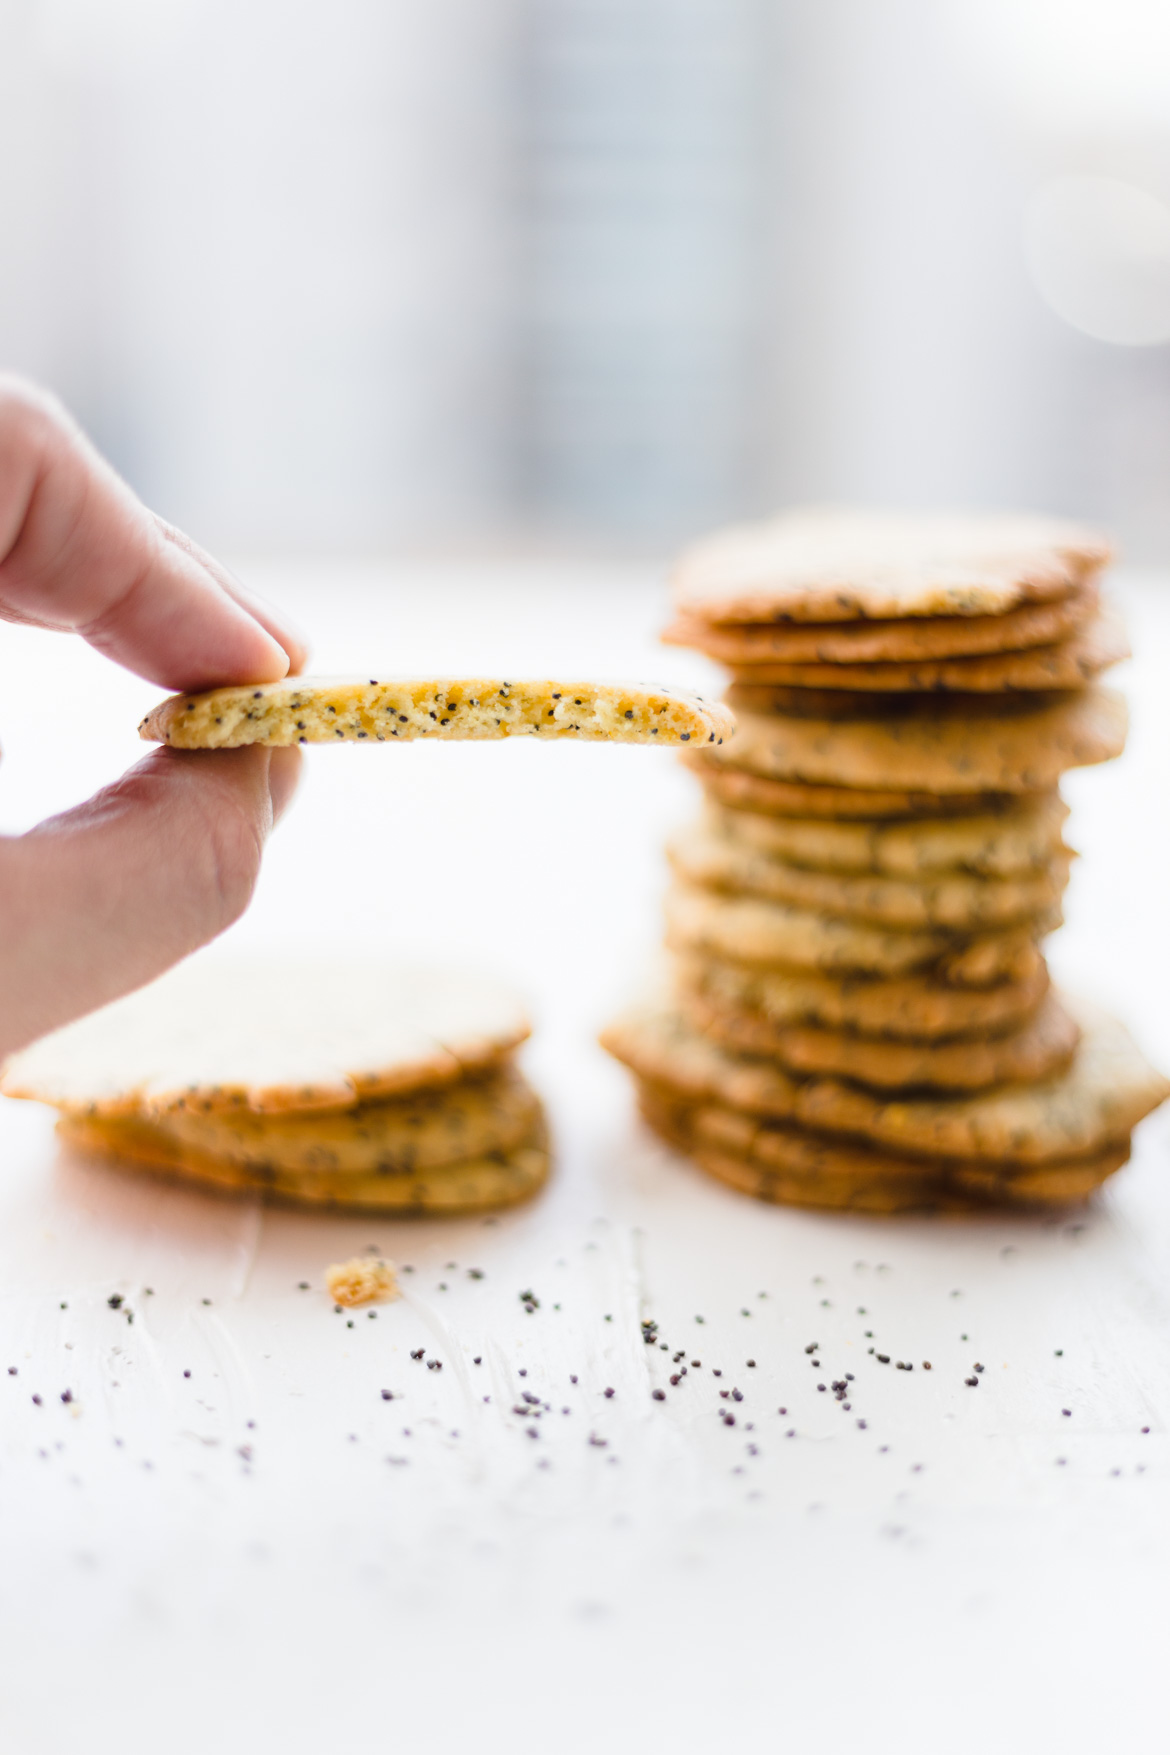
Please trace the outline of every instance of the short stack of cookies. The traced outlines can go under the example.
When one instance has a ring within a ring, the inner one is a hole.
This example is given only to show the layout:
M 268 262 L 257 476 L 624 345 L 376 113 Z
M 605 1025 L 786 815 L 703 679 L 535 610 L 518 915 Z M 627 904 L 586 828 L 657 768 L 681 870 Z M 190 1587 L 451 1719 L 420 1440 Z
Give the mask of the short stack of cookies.
M 1132 1127 L 1170 1092 L 1120 1025 L 1055 992 L 1040 945 L 1057 924 L 1070 867 L 1058 781 L 1067 769 L 1116 757 L 1125 743 L 1125 702 L 1096 679 L 1128 652 L 1123 631 L 1099 598 L 1108 545 L 1075 525 L 1031 517 L 903 517 L 815 510 L 715 536 L 683 557 L 675 577 L 676 619 L 666 639 L 697 648 L 731 668 L 735 738 L 684 757 L 706 791 L 704 817 L 669 848 L 675 877 L 667 908 L 671 977 L 666 995 L 615 1023 L 602 1040 L 636 1075 L 645 1119 L 715 1176 L 769 1201 L 876 1211 L 959 1207 L 986 1200 L 1041 1204 L 1083 1198 L 1127 1159 Z
M 68 1144 L 90 1154 L 234 1194 L 311 1207 L 412 1215 L 461 1213 L 507 1206 L 533 1195 L 546 1181 L 550 1158 L 542 1105 L 514 1062 L 530 1029 L 516 997 L 493 983 L 439 971 L 334 961 L 322 966 L 195 959 L 137 992 L 42 1039 L 6 1063 L 0 1085 L 5 1094 L 49 1103 L 60 1112 L 59 1132 Z

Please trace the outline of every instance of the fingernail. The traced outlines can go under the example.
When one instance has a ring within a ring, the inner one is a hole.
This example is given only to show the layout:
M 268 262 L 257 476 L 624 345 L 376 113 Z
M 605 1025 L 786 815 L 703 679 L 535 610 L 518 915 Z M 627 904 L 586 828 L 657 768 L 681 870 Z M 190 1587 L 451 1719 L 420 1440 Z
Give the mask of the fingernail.
M 274 827 L 280 820 L 297 790 L 301 765 L 301 751 L 295 747 L 275 747 L 270 753 L 268 780 Z

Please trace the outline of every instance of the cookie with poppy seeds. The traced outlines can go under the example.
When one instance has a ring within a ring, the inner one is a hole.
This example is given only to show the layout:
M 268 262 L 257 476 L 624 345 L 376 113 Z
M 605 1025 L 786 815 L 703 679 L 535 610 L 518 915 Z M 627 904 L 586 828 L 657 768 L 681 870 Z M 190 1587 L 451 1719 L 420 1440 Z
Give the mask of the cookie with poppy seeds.
M 1077 634 L 1091 623 L 1099 608 L 1099 593 L 1095 585 L 1076 588 L 1060 601 L 1028 604 L 1000 615 L 871 621 L 865 620 L 803 624 L 787 622 L 753 624 L 710 620 L 687 614 L 679 615 L 663 632 L 663 643 L 693 648 L 733 669 L 783 663 L 847 665 L 893 663 L 914 664 L 1001 654 L 1050 646 Z
M 1067 769 L 1104 762 L 1122 753 L 1128 717 L 1122 696 L 1099 686 L 1045 699 L 1043 706 L 1023 705 L 1016 711 L 974 710 L 958 715 L 928 698 L 913 713 L 843 720 L 740 713 L 734 743 L 700 752 L 701 768 L 730 769 L 773 780 L 864 790 L 893 788 L 937 796 L 983 792 L 1030 793 L 1051 789 Z
M 765 1052 L 759 1045 L 773 1033 L 797 1024 L 861 1034 L 880 1041 L 922 1043 L 977 1040 L 1016 1030 L 1035 1012 L 1050 987 L 1045 961 L 1037 955 L 1027 977 L 982 988 L 958 988 L 932 975 L 875 979 L 852 975 L 833 975 L 741 962 L 726 957 L 683 951 L 672 958 L 673 982 L 679 994 L 725 1016 L 732 1015 L 745 1034 L 743 1050 Z
M 937 1208 L 942 1192 L 941 1181 L 933 1166 L 874 1153 L 866 1147 L 810 1135 L 795 1127 L 771 1126 L 764 1149 L 758 1149 L 763 1130 L 757 1125 L 722 1137 L 717 1127 L 709 1138 L 705 1127 L 714 1112 L 679 1103 L 671 1093 L 646 1083 L 638 1084 L 638 1108 L 643 1119 L 658 1136 L 687 1155 L 704 1171 L 740 1192 L 772 1204 L 886 1213 Z
M 1130 647 L 1121 618 L 1113 610 L 1103 608 L 1081 627 L 1073 629 L 1064 639 L 1018 651 L 888 662 L 840 662 L 770 658 L 758 662 L 732 661 L 732 677 L 737 687 L 752 692 L 733 696 L 752 711 L 790 710 L 792 694 L 798 691 L 864 694 L 953 691 L 957 693 L 995 694 L 1083 688 L 1108 668 L 1130 657 Z
M 897 1041 L 811 1024 L 774 1025 L 759 1013 L 722 1006 L 684 988 L 678 993 L 681 1015 L 708 1039 L 733 1052 L 770 1058 L 793 1073 L 840 1077 L 886 1093 L 922 1090 L 974 1091 L 1010 1082 L 1037 1081 L 1053 1075 L 1069 1064 L 1080 1037 L 1080 1027 L 1051 990 L 1034 1013 L 1014 1030 L 995 1035 L 947 1041 Z
M 542 1107 L 535 1092 L 514 1065 L 507 1061 L 501 1067 L 397 1097 L 385 1096 L 340 1109 L 257 1113 L 247 1109 L 211 1110 L 181 1109 L 152 1113 L 151 1124 L 178 1148 L 247 1169 L 275 1170 L 282 1173 L 325 1172 L 339 1176 L 379 1173 L 414 1174 L 508 1150 L 523 1143 L 540 1117 Z
M 147 1117 L 64 1115 L 58 1127 L 65 1144 L 86 1153 L 151 1171 L 173 1181 L 194 1183 L 222 1193 L 258 1197 L 275 1204 L 418 1216 L 468 1213 L 508 1206 L 532 1197 L 547 1181 L 550 1161 L 544 1126 L 537 1122 L 522 1142 L 511 1149 L 410 1173 L 374 1170 L 339 1175 L 328 1171 L 297 1171 L 231 1163 L 182 1144 Z
M 722 833 L 719 825 L 698 825 L 682 832 L 668 846 L 668 857 L 675 871 L 688 885 L 711 891 L 761 898 L 819 911 L 825 915 L 908 929 L 945 928 L 964 935 L 1030 921 L 1051 911 L 1059 902 L 1067 883 L 1071 856 L 1053 853 L 1046 865 L 1032 872 L 996 878 L 968 873 L 933 873 L 921 879 L 818 871 L 791 864 L 778 855 Z
M 40 1101 L 77 1115 L 126 1115 L 172 1111 L 280 1113 L 346 1109 L 375 1097 L 403 1095 L 453 1083 L 497 1065 L 529 1035 L 529 1023 L 521 1002 L 505 985 L 455 970 L 397 965 L 374 958 L 329 960 L 230 959 L 214 954 L 192 958 L 140 990 L 58 1030 L 10 1058 L 0 1074 L 0 1092 Z
M 481 678 L 437 680 L 294 678 L 274 683 L 221 688 L 206 693 L 174 696 L 153 709 L 139 725 L 140 736 L 179 749 L 227 749 L 253 744 L 284 745 L 346 741 L 480 740 L 522 736 L 556 739 L 565 737 L 623 743 L 720 745 L 732 732 L 735 723 L 728 708 L 683 689 L 633 683 L 520 681 Z
M 825 913 L 814 908 L 756 896 L 722 894 L 676 880 L 666 898 L 667 944 L 692 953 L 707 953 L 741 962 L 842 975 L 889 977 L 931 971 L 936 979 L 957 986 L 980 987 L 1027 979 L 1040 958 L 1036 942 L 1060 923 L 1057 908 L 1038 914 L 1027 923 L 992 931 L 959 933 L 943 928 L 908 930 Z
M 673 602 L 679 614 L 718 624 L 799 624 L 953 620 L 984 624 L 1030 605 L 1064 600 L 1100 572 L 1110 557 L 1109 545 L 1099 534 L 1067 521 L 1039 515 L 958 513 L 912 515 L 873 509 L 814 507 L 791 510 L 764 522 L 725 529 L 694 543 L 680 556 L 671 576 Z
M 1057 791 L 1015 798 L 1001 811 L 956 818 L 865 821 L 783 817 L 709 802 L 703 819 L 707 827 L 733 841 L 773 855 L 792 865 L 822 872 L 869 873 L 907 879 L 923 879 L 937 874 L 963 872 L 998 878 L 1034 873 L 1068 853 L 1061 834 L 1069 812 Z
M 684 751 L 680 759 L 698 776 L 708 797 L 716 803 L 765 814 L 806 819 L 814 818 L 838 822 L 963 817 L 1007 812 L 1019 801 L 1019 797 L 1003 790 L 940 794 L 918 789 L 840 786 L 766 777 L 739 767 L 719 766 L 703 760 L 699 751 Z

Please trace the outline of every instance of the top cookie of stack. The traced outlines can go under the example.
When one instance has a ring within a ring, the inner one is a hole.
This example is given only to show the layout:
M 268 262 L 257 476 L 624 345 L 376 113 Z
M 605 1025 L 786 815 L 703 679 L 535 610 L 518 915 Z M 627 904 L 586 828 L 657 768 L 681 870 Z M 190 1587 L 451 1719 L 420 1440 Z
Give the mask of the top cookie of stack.
M 976 1193 L 1035 1201 L 1084 1192 L 1124 1160 L 1131 1125 L 1166 1089 L 1129 1045 L 1105 1083 L 1130 1093 L 1074 1138 L 1044 1118 L 1086 1108 L 1105 1024 L 1083 1025 L 1051 990 L 1039 942 L 1057 924 L 1070 863 L 1057 784 L 1065 769 L 1118 756 L 1126 738 L 1125 702 L 1095 679 L 1128 651 L 1122 630 L 1100 603 L 1097 578 L 1110 553 L 1104 540 L 1072 524 L 1036 517 L 928 516 L 813 510 L 715 536 L 685 553 L 673 578 L 677 619 L 665 636 L 727 663 L 738 730 L 729 743 L 685 755 L 709 795 L 705 818 L 670 847 L 676 880 L 668 904 L 668 942 L 675 956 L 673 1000 L 610 1029 L 606 1044 L 637 1073 L 650 1122 L 723 1178 L 772 1199 L 885 1208 L 946 1202 Z M 938 1127 L 911 1125 L 923 1103 L 943 1117 Z M 1011 1090 L 1033 1094 L 1029 1133 Z

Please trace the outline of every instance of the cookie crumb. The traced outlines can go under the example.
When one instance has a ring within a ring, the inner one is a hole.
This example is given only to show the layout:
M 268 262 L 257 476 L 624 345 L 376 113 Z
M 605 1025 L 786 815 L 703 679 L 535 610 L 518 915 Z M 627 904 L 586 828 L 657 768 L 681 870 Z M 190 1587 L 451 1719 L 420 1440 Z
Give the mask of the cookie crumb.
M 384 1259 L 352 1258 L 346 1263 L 329 1265 L 325 1274 L 326 1288 L 331 1298 L 338 1304 L 351 1307 L 394 1299 L 400 1294 L 394 1265 Z

